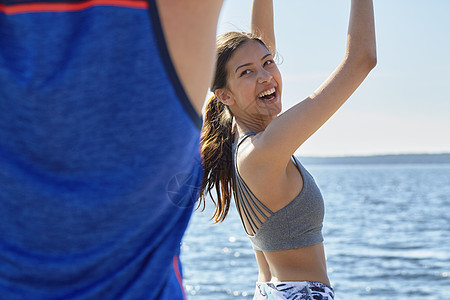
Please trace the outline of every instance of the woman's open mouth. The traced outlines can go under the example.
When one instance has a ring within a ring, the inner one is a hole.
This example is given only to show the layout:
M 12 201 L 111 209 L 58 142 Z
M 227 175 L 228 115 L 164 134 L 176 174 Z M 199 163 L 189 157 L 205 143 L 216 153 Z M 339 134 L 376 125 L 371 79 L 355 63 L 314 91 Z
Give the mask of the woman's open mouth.
M 275 87 L 272 88 L 262 92 L 257 96 L 258 100 L 260 100 L 266 103 L 270 103 L 275 101 L 276 99 L 276 91 Z

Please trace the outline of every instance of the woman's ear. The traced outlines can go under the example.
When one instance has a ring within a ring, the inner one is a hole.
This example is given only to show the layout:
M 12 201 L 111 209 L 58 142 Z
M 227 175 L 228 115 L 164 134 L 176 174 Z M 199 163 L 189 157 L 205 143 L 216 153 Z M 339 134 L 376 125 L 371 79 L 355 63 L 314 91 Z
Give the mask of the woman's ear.
M 234 98 L 230 91 L 224 88 L 220 89 L 217 89 L 214 93 L 216 97 L 220 101 L 224 104 L 229 106 L 230 105 L 234 104 Z

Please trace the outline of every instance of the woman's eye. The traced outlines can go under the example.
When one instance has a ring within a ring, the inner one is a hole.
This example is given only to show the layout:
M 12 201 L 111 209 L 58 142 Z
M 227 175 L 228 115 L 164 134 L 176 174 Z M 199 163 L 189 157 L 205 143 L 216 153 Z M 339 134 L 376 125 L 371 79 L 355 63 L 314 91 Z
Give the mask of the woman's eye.
M 248 70 L 243 70 L 245 71 L 241 72 L 240 76 L 243 76 L 250 73 L 251 71 L 247 69 Z
M 273 64 L 275 62 L 272 60 L 268 60 L 264 63 L 265 67 L 267 65 Z

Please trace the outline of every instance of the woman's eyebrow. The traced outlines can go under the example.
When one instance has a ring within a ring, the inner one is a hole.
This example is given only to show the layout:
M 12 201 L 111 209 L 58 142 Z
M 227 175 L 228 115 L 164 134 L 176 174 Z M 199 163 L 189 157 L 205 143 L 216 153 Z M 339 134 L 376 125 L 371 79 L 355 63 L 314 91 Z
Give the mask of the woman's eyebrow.
M 238 66 L 235 70 L 235 74 L 237 72 L 239 68 L 251 65 L 253 63 L 248 63 Z
M 247 64 L 243 64 L 239 66 L 235 69 L 235 73 L 237 72 L 239 68 L 251 65 L 253 63 L 245 63 Z M 260 59 L 263 60 L 267 57 L 272 55 L 269 53 L 265 55 Z
M 261 60 L 264 60 L 266 57 L 271 56 L 271 53 L 266 54 L 265 56 L 263 56 Z

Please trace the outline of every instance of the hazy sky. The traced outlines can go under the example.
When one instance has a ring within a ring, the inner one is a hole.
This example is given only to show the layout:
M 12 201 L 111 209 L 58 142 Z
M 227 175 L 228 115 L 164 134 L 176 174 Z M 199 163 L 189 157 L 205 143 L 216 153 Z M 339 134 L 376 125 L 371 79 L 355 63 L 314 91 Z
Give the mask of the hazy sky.
M 408 153 L 435 153 L 450 152 L 450 0 L 374 0 L 377 41 L 378 64 L 363 84 L 338 112 L 295 153 L 301 155 L 327 156 L 332 155 L 358 155 Z M 350 0 L 274 0 L 275 30 L 281 70 L 283 77 L 283 110 L 287 109 L 313 92 L 339 64 L 344 55 L 350 4 Z M 251 0 L 226 0 L 224 5 L 219 23 L 219 33 L 232 30 L 249 31 Z

